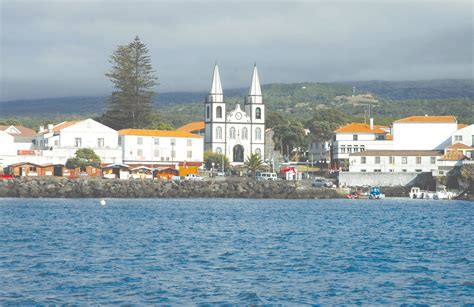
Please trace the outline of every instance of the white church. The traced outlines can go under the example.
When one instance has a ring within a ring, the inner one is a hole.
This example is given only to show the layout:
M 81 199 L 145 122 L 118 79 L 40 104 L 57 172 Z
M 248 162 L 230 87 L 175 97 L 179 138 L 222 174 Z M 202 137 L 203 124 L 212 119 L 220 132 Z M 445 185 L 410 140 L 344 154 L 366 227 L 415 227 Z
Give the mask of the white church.
M 254 66 L 252 80 L 248 96 L 246 97 L 243 111 L 239 103 L 228 113 L 226 108 L 227 106 L 224 97 L 218 67 L 216 63 L 213 74 L 211 90 L 205 102 L 205 150 L 211 150 L 217 153 L 222 153 L 226 155 L 232 165 L 238 165 L 243 163 L 251 153 L 258 153 L 263 159 L 265 146 L 265 106 L 263 102 L 260 83 L 256 65 Z

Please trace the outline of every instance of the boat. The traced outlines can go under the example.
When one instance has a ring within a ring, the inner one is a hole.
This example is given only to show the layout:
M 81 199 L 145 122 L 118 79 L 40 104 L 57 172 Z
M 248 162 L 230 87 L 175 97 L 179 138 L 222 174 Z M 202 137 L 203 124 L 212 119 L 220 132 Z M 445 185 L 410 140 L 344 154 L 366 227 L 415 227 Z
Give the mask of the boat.
M 434 193 L 433 198 L 434 199 L 447 199 L 449 200 L 456 196 L 456 193 L 447 190 L 445 185 L 438 185 L 436 189 L 436 193 Z
M 409 197 L 412 199 L 433 199 L 434 197 L 434 193 L 426 190 L 422 190 L 418 187 L 412 187 L 409 193 Z
M 383 199 L 385 198 L 385 194 L 381 193 L 380 187 L 376 186 L 372 187 L 371 188 L 369 194 L 369 199 Z

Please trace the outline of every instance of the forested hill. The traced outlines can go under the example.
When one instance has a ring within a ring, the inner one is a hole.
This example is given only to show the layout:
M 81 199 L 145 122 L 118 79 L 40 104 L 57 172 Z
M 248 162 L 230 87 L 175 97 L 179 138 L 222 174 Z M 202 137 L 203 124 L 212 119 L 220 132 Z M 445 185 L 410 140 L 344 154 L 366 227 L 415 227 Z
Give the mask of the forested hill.
M 460 121 L 470 123 L 474 122 L 474 89 L 473 80 L 433 80 L 431 81 L 364 81 L 333 83 L 266 84 L 262 88 L 268 112 L 276 111 L 302 120 L 309 118 L 319 108 L 326 106 L 334 107 L 350 115 L 363 116 L 368 104 L 372 106 L 371 110 L 373 115 L 390 119 L 416 114 L 435 114 L 439 115 L 452 114 L 458 117 Z M 100 114 L 105 110 L 107 97 L 88 97 L 84 96 L 44 99 L 7 101 L 0 102 L 0 119 L 11 118 L 31 118 L 40 117 L 52 119 L 96 115 Z M 194 120 L 202 120 L 203 102 L 207 94 L 206 92 L 168 92 L 159 94 L 154 101 L 155 108 L 175 126 Z M 225 90 L 224 94 L 230 105 L 238 101 L 242 102 L 249 89 L 247 88 Z M 355 86 L 355 97 L 351 97 Z

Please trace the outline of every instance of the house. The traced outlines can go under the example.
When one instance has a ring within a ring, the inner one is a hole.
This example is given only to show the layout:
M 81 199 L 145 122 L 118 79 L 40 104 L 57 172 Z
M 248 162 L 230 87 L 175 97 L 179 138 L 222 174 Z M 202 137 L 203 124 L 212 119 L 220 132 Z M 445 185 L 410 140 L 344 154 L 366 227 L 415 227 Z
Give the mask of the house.
M 349 170 L 351 172 L 372 172 L 376 173 L 379 172 L 383 173 L 412 172 L 417 173 L 437 171 L 437 160 L 443 156 L 443 151 L 429 150 L 370 150 L 351 154 Z
M 179 163 L 189 162 L 198 163 L 201 167 L 203 160 L 203 152 L 204 146 L 203 141 L 203 137 L 184 131 L 149 130 L 143 129 L 124 129 L 119 131 L 118 130 L 120 146 L 122 146 L 123 162 L 129 165 L 138 164 L 153 164 L 157 166 L 164 165 L 174 165 L 178 167 Z
M 141 165 L 142 166 L 138 166 L 130 168 L 130 178 L 137 179 L 153 179 L 153 169 L 149 167 Z
M 331 159 L 331 145 L 329 141 L 324 141 L 320 142 L 313 142 L 308 145 L 310 145 L 308 151 L 308 161 L 312 163 L 313 164 L 321 163 L 323 164 L 330 163 Z
M 15 177 L 34 177 L 39 176 L 40 172 L 41 166 L 37 164 L 26 162 L 21 162 L 19 163 L 13 164 L 8 166 L 7 169 L 7 174 L 9 174 Z
M 349 164 L 349 157 L 352 153 L 356 153 L 371 150 L 391 150 L 393 146 L 393 142 L 389 127 L 377 125 L 374 125 L 372 117 L 369 124 L 363 123 L 351 123 L 337 129 L 333 138 L 331 146 L 331 166 L 335 168 L 346 168 Z
M 79 149 L 86 148 L 92 149 L 101 159 L 102 163 L 121 163 L 122 152 L 118 144 L 118 132 L 92 119 L 65 122 L 55 125 L 48 125 L 46 129 L 41 125 L 35 141 L 35 149 L 40 150 L 40 160 L 46 163 L 65 164 L 68 159 L 75 156 L 75 152 Z
M 176 131 L 182 131 L 198 135 L 204 137 L 205 133 L 205 125 L 204 121 L 198 121 L 196 122 L 192 122 L 185 125 L 176 129 Z
M 29 150 L 33 149 L 33 142 L 36 136 L 36 132 L 32 129 L 22 126 L 18 125 L 0 126 L 0 130 L 14 137 L 14 147 L 16 151 L 21 150 Z
M 130 175 L 130 168 L 128 165 L 122 164 L 109 164 L 111 165 L 106 165 L 102 167 L 103 176 L 104 178 L 113 179 L 128 179 Z
M 458 124 L 455 116 L 430 116 L 426 115 L 424 116 L 414 116 L 403 118 L 393 122 L 393 148 L 399 150 L 442 150 L 446 147 L 451 144 L 451 138 L 454 133 L 458 131 Z
M 34 130 L 21 126 L 9 125 L 11 126 L 0 126 L 0 169 L 14 163 L 24 162 L 17 156 L 26 152 L 34 154 L 34 152 L 32 152 L 33 144 L 36 134 Z M 36 161 L 30 161 L 33 162 L 38 162 Z
M 454 132 L 451 137 L 451 144 L 460 143 L 464 144 L 471 147 L 474 147 L 474 125 L 468 125 L 470 126 L 464 125 L 458 125 L 459 129 Z

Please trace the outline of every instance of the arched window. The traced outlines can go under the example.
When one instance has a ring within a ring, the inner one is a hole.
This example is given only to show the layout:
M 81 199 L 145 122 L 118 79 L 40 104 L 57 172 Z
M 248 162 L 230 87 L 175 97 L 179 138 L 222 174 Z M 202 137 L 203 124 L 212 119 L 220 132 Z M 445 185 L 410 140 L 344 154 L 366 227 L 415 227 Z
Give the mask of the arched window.
M 243 140 L 247 140 L 248 138 L 248 130 L 245 126 L 242 130 L 242 138 Z
M 222 128 L 218 126 L 216 129 L 216 139 L 222 139 Z
M 210 116 L 210 108 L 211 107 L 207 106 L 206 111 L 206 118 L 209 118 Z
M 219 105 L 216 109 L 216 118 L 222 118 L 222 107 L 220 106 Z
M 216 149 L 216 153 L 221 154 L 222 152 L 222 151 L 221 147 L 217 147 Z
M 255 151 L 255 153 L 259 156 L 261 156 L 261 149 L 259 148 L 258 147 Z
M 231 139 L 235 139 L 236 137 L 236 130 L 233 126 L 230 130 L 229 138 Z
M 255 130 L 255 139 L 257 140 L 261 140 L 262 136 L 261 128 L 257 127 Z
M 255 109 L 255 113 L 256 119 L 261 119 L 261 110 L 259 107 Z

